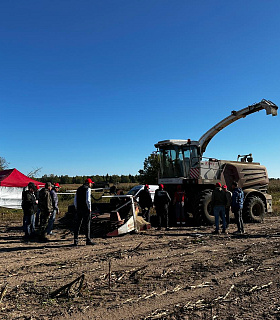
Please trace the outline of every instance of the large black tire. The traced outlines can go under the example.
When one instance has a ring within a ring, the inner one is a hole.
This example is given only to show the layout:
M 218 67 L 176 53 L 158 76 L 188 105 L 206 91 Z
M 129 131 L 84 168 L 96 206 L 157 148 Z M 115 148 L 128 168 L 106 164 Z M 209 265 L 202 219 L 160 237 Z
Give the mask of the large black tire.
M 262 222 L 265 214 L 265 205 L 263 201 L 257 196 L 248 196 L 244 204 L 243 212 L 243 216 L 246 221 L 253 222 Z
M 213 225 L 215 222 L 215 217 L 214 217 L 211 203 L 212 191 L 211 189 L 206 189 L 199 193 L 199 194 L 196 200 L 195 207 L 195 212 L 194 217 L 196 225 L 197 224 L 208 224 Z

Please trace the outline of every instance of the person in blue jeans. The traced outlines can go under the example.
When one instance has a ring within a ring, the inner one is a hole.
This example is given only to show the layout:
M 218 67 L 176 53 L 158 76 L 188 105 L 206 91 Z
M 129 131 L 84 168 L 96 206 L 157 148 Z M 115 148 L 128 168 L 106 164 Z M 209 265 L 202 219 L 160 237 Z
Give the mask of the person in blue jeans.
M 212 202 L 213 210 L 215 218 L 215 229 L 214 234 L 219 234 L 219 228 L 220 216 L 222 219 L 222 224 L 223 226 L 222 233 L 226 233 L 226 227 L 225 210 L 227 203 L 227 199 L 225 191 L 222 188 L 221 183 L 217 182 L 219 183 L 216 183 L 216 188 L 213 190 L 212 195 Z
M 237 226 L 238 230 L 235 232 L 233 233 L 238 234 L 245 234 L 243 220 L 242 216 L 242 212 L 244 199 L 244 194 L 242 189 L 237 187 L 239 186 L 235 180 L 232 184 L 232 190 L 231 207 L 233 214 L 234 212 L 235 219 Z
M 46 231 L 48 235 L 52 235 L 53 233 L 53 227 L 56 216 L 59 212 L 58 203 L 58 198 L 57 193 L 60 187 L 59 183 L 55 183 L 54 186 L 50 192 L 51 198 L 52 199 L 53 211 L 50 216 L 48 221 L 48 225 Z
M 36 189 L 36 187 L 34 183 L 30 182 L 25 190 L 23 191 L 22 196 L 22 207 L 24 215 L 23 218 L 23 227 L 25 234 L 24 239 L 27 243 L 34 236 L 35 230 L 35 213 L 37 210 L 36 198 L 34 193 Z

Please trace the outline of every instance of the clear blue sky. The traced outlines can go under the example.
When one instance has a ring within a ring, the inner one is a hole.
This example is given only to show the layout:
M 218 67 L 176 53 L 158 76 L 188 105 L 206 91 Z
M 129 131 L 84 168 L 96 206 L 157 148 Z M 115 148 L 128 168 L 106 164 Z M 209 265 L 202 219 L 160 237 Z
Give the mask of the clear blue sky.
M 266 98 L 280 105 L 280 0 L 237 0 L 233 1 L 215 0 L 184 1 L 180 0 L 104 0 L 100 1 L 84 0 L 31 0 L 19 1 L 5 0 L 0 2 L 0 99 L 1 123 L 0 155 L 14 167 L 26 174 L 36 168 L 42 168 L 39 175 L 47 174 L 70 175 L 137 174 L 147 156 L 155 150 L 154 145 L 157 141 L 167 139 L 199 139 L 201 135 L 231 112 Z M 266 165 L 270 177 L 280 177 L 279 151 L 280 117 L 265 116 L 265 110 L 236 122 L 220 132 L 209 144 L 204 156 L 235 160 L 238 154 L 253 153 L 254 160 Z

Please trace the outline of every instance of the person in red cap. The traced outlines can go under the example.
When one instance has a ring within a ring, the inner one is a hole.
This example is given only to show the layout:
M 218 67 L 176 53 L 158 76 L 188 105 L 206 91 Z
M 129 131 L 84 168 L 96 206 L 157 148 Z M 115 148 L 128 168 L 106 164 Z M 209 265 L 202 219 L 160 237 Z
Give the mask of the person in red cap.
M 225 209 L 227 202 L 226 194 L 222 188 L 221 183 L 217 182 L 216 184 L 216 188 L 213 190 L 212 195 L 212 205 L 214 213 L 215 219 L 215 229 L 214 234 L 219 234 L 219 227 L 220 215 L 222 219 L 223 228 L 222 232 L 226 234 L 226 226 L 225 213 Z
M 227 229 L 230 223 L 230 218 L 229 214 L 231 203 L 231 199 L 232 195 L 231 191 L 228 190 L 227 185 L 223 185 L 222 187 L 226 194 L 227 202 L 225 209 L 225 215 L 227 227 Z
M 86 245 L 94 245 L 94 242 L 91 241 L 90 236 L 90 232 L 91 210 L 91 188 L 94 183 L 89 177 L 88 179 L 86 179 L 84 184 L 78 188 L 75 196 L 74 203 L 76 210 L 76 221 L 74 233 L 74 246 L 78 246 L 78 237 L 81 226 L 84 220 L 86 227 Z
M 151 195 L 149 191 L 149 186 L 150 185 L 146 184 L 143 189 L 139 192 L 139 205 L 140 205 L 143 218 L 148 222 L 150 222 L 150 209 L 152 206 L 152 200 Z
M 49 240 L 46 236 L 47 230 L 48 220 L 53 211 L 52 199 L 51 198 L 50 191 L 52 190 L 52 186 L 51 182 L 46 182 L 45 187 L 46 188 L 41 189 L 39 193 L 39 199 L 38 203 L 40 211 L 40 223 L 39 234 L 40 240 L 44 242 Z
M 164 190 L 163 191 L 164 187 L 161 183 L 158 188 L 155 192 L 154 203 L 157 215 L 158 221 L 158 230 L 160 230 L 162 226 L 163 223 L 167 229 L 165 230 L 169 230 L 169 223 L 168 214 L 169 204 L 171 200 L 171 199 L 168 193 Z
M 36 190 L 34 194 L 35 194 L 37 207 L 35 218 L 35 227 L 37 228 L 39 227 L 40 215 L 40 211 L 38 203 L 39 201 L 39 195 L 40 189 L 39 185 L 36 185 Z
M 237 225 L 238 230 L 233 233 L 238 235 L 246 233 L 245 232 L 244 229 L 244 225 L 242 216 L 242 212 L 244 200 L 244 193 L 242 189 L 238 187 L 238 183 L 235 181 L 233 181 L 232 184 L 232 194 L 231 205 L 231 209 L 234 214 L 235 218 L 235 221 Z
M 60 187 L 59 183 L 55 183 L 50 193 L 52 199 L 53 211 L 50 216 L 48 221 L 48 225 L 46 231 L 48 236 L 53 234 L 53 227 L 55 220 L 57 214 L 59 214 L 58 202 L 58 198 L 57 193 L 58 192 Z
M 185 193 L 183 189 L 182 191 L 182 187 L 181 185 L 177 185 L 177 190 L 174 195 L 173 204 L 174 205 L 175 205 L 176 218 L 176 222 L 178 226 L 182 226 L 185 225 L 186 221 L 185 216 L 184 207 Z

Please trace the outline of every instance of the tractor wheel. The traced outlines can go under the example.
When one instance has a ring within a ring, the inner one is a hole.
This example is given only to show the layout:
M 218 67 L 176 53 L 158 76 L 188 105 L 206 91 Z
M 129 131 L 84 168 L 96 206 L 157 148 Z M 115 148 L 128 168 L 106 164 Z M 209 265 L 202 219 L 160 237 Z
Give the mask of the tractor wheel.
M 262 222 L 265 214 L 265 205 L 263 201 L 257 196 L 249 196 L 246 200 L 244 204 L 243 213 L 245 219 L 250 221 L 251 222 Z
M 215 217 L 214 217 L 212 208 L 211 204 L 212 190 L 210 189 L 206 189 L 199 194 L 196 201 L 195 210 L 195 222 L 201 224 L 206 224 L 211 225 L 215 223 Z

